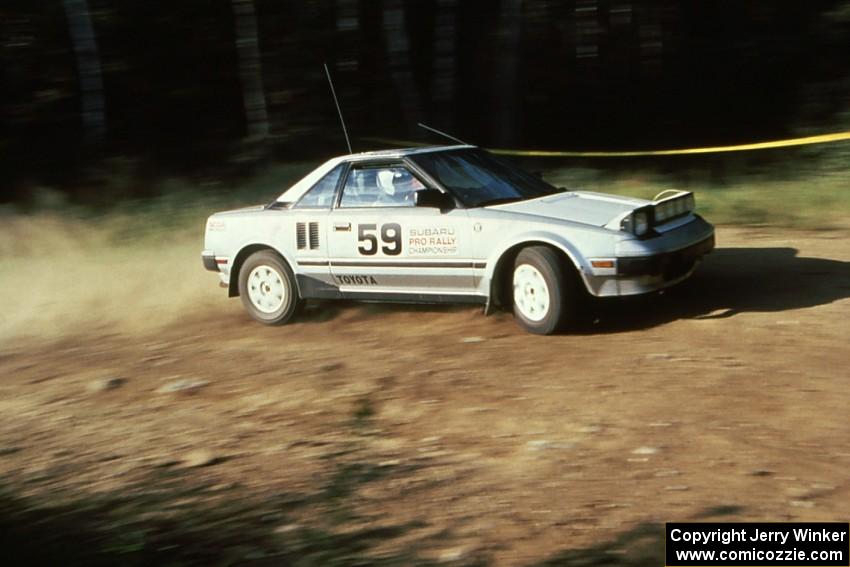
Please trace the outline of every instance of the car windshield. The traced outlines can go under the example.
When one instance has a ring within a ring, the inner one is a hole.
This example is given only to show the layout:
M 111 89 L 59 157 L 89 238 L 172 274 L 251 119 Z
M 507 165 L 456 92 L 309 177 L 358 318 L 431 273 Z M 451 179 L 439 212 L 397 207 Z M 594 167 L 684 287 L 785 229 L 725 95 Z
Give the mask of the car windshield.
M 467 207 L 478 207 L 541 197 L 562 191 L 539 178 L 495 157 L 485 151 L 478 149 L 461 149 L 457 150 L 428 152 L 410 156 L 411 160 L 452 193 Z

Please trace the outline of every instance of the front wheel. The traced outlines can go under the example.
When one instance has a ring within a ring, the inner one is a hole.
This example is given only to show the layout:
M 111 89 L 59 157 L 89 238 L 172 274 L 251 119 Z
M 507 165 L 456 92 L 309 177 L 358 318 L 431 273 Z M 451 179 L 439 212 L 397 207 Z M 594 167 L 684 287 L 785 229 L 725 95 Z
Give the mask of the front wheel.
M 250 255 L 240 267 L 238 284 L 240 297 L 244 306 L 253 319 L 268 325 L 281 325 L 287 323 L 296 315 L 303 303 L 299 296 L 294 275 L 288 265 L 276 254 L 269 250 L 263 250 Z
M 512 278 L 513 290 L 513 310 L 515 318 L 520 325 L 531 333 L 546 335 L 551 334 L 569 324 L 574 323 L 578 296 L 574 274 L 555 250 L 544 246 L 531 246 L 522 250 L 516 257 Z

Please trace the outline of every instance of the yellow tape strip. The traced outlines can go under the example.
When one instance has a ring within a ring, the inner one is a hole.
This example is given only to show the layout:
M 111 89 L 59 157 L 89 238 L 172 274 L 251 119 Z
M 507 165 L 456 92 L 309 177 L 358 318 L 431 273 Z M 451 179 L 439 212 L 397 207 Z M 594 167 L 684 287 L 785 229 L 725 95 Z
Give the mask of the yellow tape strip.
M 757 150 L 843 141 L 850 140 L 850 132 L 837 133 L 766 142 L 736 145 L 698 148 L 645 151 L 627 151 L 613 152 L 591 151 L 582 152 L 531 150 L 498 149 L 489 149 L 493 154 L 532 157 L 629 157 L 675 155 L 700 154 Z M 419 147 L 429 145 L 421 143 L 379 138 L 365 138 L 368 140 L 410 147 Z

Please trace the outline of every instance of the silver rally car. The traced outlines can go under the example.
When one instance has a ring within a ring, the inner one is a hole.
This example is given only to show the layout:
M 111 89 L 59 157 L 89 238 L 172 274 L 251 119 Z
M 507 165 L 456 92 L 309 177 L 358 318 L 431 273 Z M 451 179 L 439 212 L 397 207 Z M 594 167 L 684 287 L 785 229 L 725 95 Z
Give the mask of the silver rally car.
M 306 299 L 348 299 L 384 302 L 481 303 L 488 314 L 495 306 L 511 308 L 519 324 L 532 333 L 550 334 L 574 322 L 586 296 L 611 297 L 651 293 L 686 279 L 714 245 L 714 227 L 694 213 L 695 201 L 692 192 L 664 191 L 652 201 L 557 188 L 475 146 L 461 145 L 359 153 L 330 159 L 287 190 L 271 204 L 213 214 L 207 221 L 202 261 L 206 269 L 217 272 L 230 297 L 240 296 L 247 311 L 258 322 L 281 325 L 293 319 Z

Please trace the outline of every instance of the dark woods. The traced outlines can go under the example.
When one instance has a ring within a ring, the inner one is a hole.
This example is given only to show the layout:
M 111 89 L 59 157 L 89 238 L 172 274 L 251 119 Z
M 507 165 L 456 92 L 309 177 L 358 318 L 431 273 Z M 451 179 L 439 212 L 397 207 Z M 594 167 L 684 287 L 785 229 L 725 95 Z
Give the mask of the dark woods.
M 589 0 L 329 0 L 318 1 L 266 0 L 5 0 L 0 8 L 0 163 L 3 201 L 17 198 L 21 187 L 41 183 L 61 186 L 110 164 L 131 164 L 134 176 L 184 174 L 225 167 L 237 168 L 265 159 L 283 160 L 326 157 L 346 149 L 321 64 L 329 63 L 357 152 L 382 146 L 369 136 L 437 141 L 414 126 L 421 120 L 481 145 L 559 149 L 643 149 L 736 143 L 842 129 L 850 88 L 850 1 L 785 2 Z

